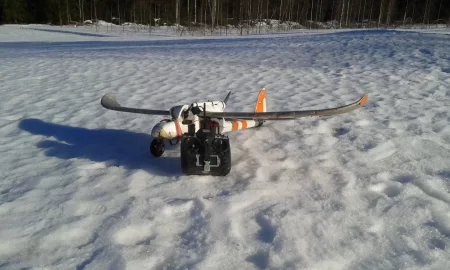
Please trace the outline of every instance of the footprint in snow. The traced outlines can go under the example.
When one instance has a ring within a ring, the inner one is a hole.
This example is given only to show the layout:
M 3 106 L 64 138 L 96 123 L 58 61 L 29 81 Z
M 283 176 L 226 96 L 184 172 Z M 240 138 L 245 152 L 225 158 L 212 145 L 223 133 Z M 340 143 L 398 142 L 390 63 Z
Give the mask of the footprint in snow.
M 157 237 L 153 232 L 151 223 L 147 223 L 145 224 L 136 224 L 130 225 L 124 228 L 117 231 L 113 236 L 116 243 L 123 245 L 130 246 L 142 244 L 148 244 L 151 240 L 151 239 Z
M 337 128 L 333 130 L 333 135 L 334 137 L 338 137 L 342 136 L 346 134 L 351 130 L 347 128 Z
M 269 252 L 260 250 L 255 254 L 247 257 L 246 260 L 247 261 L 252 263 L 259 269 L 267 269 L 269 262 Z
M 445 250 L 446 248 L 446 244 L 443 240 L 436 238 L 434 238 L 429 241 L 428 245 L 430 249 L 438 249 Z
M 75 216 L 96 216 L 104 214 L 107 210 L 107 206 L 104 205 L 91 202 L 85 202 L 79 204 L 75 211 Z
M 409 183 L 415 180 L 415 176 L 411 175 L 401 175 L 392 180 L 403 184 L 408 183 Z
M 426 55 L 431 55 L 432 53 L 433 52 L 427 49 L 419 49 L 419 52 Z
M 374 185 L 369 188 L 369 189 L 378 193 L 382 193 L 391 198 L 398 196 L 402 191 L 403 189 L 403 185 L 397 182 L 383 182 Z
M 395 145 L 392 141 L 387 141 L 387 142 L 377 145 L 369 150 L 368 153 L 369 157 L 374 160 L 377 161 L 385 159 L 391 156 L 396 153 L 397 149 Z
M 263 242 L 267 243 L 271 243 L 274 241 L 277 231 L 277 227 L 272 225 L 272 223 L 267 214 L 268 210 L 264 210 L 256 215 L 255 219 L 258 225 L 261 227 L 257 234 L 258 239 Z

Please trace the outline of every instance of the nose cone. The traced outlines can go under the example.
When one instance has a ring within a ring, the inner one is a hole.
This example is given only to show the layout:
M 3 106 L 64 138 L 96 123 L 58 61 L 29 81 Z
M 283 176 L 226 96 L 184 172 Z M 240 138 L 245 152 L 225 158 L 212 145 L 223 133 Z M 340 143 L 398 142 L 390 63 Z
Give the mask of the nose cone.
M 161 122 L 154 126 L 152 130 L 151 134 L 154 138 L 167 139 L 169 140 L 174 139 L 177 137 L 177 133 L 176 124 L 172 121 L 168 121 L 170 122 Z

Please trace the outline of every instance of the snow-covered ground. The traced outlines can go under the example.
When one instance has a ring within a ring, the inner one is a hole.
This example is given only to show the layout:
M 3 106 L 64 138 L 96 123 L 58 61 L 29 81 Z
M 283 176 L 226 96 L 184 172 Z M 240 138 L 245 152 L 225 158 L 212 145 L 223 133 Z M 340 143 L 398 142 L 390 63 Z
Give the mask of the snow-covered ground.
M 450 262 L 450 35 L 402 31 L 330 31 L 259 36 L 194 38 L 139 35 L 96 34 L 94 30 L 85 35 L 50 27 L 46 31 L 14 26 L 1 26 L 0 34 L 0 269 L 381 269 L 447 269 Z M 178 147 L 169 147 L 164 157 L 155 160 L 148 151 L 151 127 L 162 117 L 113 112 L 100 107 L 100 98 L 107 92 L 115 93 L 122 105 L 158 109 L 205 99 L 223 99 L 228 91 L 232 91 L 227 111 L 252 111 L 258 91 L 267 88 L 269 110 L 294 110 L 332 107 L 352 102 L 368 92 L 370 102 L 364 107 L 348 114 L 326 118 L 308 118 L 292 121 L 266 122 L 261 129 L 250 129 L 229 134 L 232 146 L 232 171 L 228 177 L 181 176 Z

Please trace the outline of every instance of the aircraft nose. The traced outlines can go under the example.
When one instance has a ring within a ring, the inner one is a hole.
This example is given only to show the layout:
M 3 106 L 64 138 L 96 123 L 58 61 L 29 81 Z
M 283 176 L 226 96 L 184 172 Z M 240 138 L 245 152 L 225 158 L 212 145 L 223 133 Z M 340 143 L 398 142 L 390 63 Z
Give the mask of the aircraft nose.
M 173 121 L 169 121 L 167 122 L 161 122 L 155 125 L 152 130 L 151 135 L 155 138 L 166 139 L 170 140 L 176 138 L 177 136 L 177 130 L 176 125 Z

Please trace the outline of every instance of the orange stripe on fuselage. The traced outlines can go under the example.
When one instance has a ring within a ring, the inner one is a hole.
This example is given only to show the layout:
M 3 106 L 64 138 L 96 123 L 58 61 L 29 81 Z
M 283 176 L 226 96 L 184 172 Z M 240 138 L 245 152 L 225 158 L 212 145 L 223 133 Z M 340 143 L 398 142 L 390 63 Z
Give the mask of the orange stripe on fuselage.
M 234 121 L 232 121 L 232 131 L 235 131 L 239 129 L 239 125 L 238 122 Z
M 265 111 L 264 104 L 264 100 L 266 97 L 266 91 L 264 87 L 260 92 L 258 96 L 256 105 L 255 112 L 263 112 Z
M 242 129 L 248 128 L 247 127 L 247 121 L 243 120 L 242 122 L 241 120 Z

